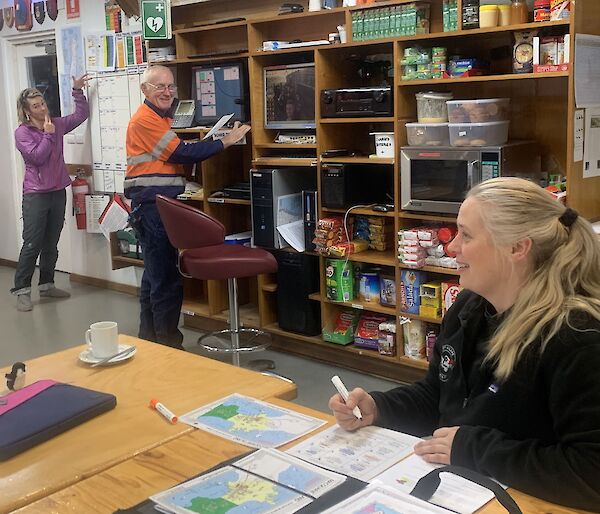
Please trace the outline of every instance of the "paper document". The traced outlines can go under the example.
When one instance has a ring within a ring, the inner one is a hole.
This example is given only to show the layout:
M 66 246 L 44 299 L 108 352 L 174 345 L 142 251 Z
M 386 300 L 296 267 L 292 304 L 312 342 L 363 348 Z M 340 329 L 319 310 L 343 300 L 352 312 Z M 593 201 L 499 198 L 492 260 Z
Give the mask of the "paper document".
M 387 469 L 412 453 L 414 445 L 422 439 L 402 433 L 374 426 L 368 426 L 354 432 L 347 432 L 338 425 L 334 425 L 293 447 L 287 452 L 297 457 L 325 468 L 368 482 Z
M 305 252 L 304 229 L 304 222 L 301 220 L 276 227 L 282 238 L 298 252 Z
M 600 106 L 585 109 L 585 138 L 583 160 L 583 178 L 600 177 Z
M 452 514 L 451 512 L 409 495 L 380 485 L 369 485 L 367 488 L 333 507 L 323 512 L 322 514 L 373 514 L 377 513 L 394 514 Z
M 283 445 L 316 429 L 323 425 L 325 421 L 248 397 L 238 394 L 232 395 L 190 412 L 180 417 L 180 421 L 232 441 L 255 448 L 273 448 Z
M 129 217 L 129 212 L 116 193 L 99 218 L 99 226 L 100 230 L 109 241 L 110 239 L 110 233 L 126 228 Z
M 596 106 L 600 106 L 600 89 L 597 84 L 600 84 L 600 67 L 598 64 L 600 61 L 600 36 L 585 34 L 575 34 L 575 64 L 574 68 L 575 74 L 575 96 L 577 108 Z
M 207 133 L 201 140 L 205 140 L 209 138 L 216 132 L 224 126 L 234 115 L 234 113 L 233 113 L 222 116 L 217 122 Z
M 194 514 L 205 512 L 245 511 L 266 514 L 290 514 L 311 503 L 311 498 L 281 485 L 232 466 L 226 466 L 153 496 L 149 498 L 168 512 L 180 514 Z
M 573 162 L 579 162 L 583 160 L 585 132 L 584 120 L 585 120 L 585 109 L 577 109 L 574 113 L 574 139 Z
M 494 493 L 487 489 L 461 477 L 447 473 L 440 474 L 441 484 L 429 502 L 462 514 L 471 514 L 495 497 Z M 412 455 L 387 470 L 376 478 L 375 483 L 380 483 L 408 493 L 413 489 L 419 479 L 440 466 L 427 463 L 420 456 Z
M 259 450 L 246 457 L 151 497 L 152 500 L 169 512 L 188 513 L 227 511 L 247 510 L 254 513 L 292 513 L 345 482 L 346 477 L 317 467 L 276 450 Z
M 88 194 L 85 199 L 86 211 L 86 229 L 88 233 L 101 233 L 101 231 L 98 220 L 106 207 L 110 201 L 111 197 L 110 195 L 104 195 Z

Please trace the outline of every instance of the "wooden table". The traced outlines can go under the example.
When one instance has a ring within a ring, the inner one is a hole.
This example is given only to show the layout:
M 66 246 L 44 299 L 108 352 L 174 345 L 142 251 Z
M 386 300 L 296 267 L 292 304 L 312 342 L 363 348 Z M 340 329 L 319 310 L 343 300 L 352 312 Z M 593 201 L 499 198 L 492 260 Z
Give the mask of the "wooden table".
M 203 431 L 197 430 L 151 450 L 141 453 L 133 458 L 18 510 L 13 514 L 73 514 L 77 513 L 96 514 L 109 514 L 120 508 L 130 507 L 142 501 L 151 495 L 171 487 L 223 461 L 249 451 L 247 447 L 226 440 Z M 511 494 L 525 514 L 580 514 L 584 512 L 555 505 L 532 497 L 509 488 Z M 278 399 L 269 399 L 269 402 L 325 420 L 329 423 L 319 430 L 324 429 L 335 422 L 333 416 Z M 504 508 L 494 500 L 481 509 L 477 514 L 506 514 Z M 292 446 L 303 439 L 299 439 L 281 449 Z
M 79 361 L 78 355 L 86 347 L 78 347 L 42 357 L 27 362 L 27 383 L 48 378 L 114 394 L 118 398 L 116 408 L 0 464 L 0 513 L 9 512 L 62 489 L 195 430 L 182 422 L 173 426 L 149 406 L 150 398 L 156 398 L 178 415 L 235 392 L 243 391 L 246 395 L 261 399 L 276 397 L 291 399 L 296 398 L 296 385 L 279 379 L 128 336 L 120 336 L 120 343 L 137 345 L 137 353 L 131 359 L 112 366 L 93 368 Z M 87 507 L 78 512 L 88 512 Z

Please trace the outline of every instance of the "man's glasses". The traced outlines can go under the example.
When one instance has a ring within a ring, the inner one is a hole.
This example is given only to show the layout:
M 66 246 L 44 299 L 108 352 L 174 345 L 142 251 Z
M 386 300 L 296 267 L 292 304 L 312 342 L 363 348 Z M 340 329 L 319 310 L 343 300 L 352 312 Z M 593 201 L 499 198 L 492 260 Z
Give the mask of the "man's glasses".
M 168 85 L 162 85 L 164 84 L 157 85 L 147 82 L 146 83 L 147 85 L 152 87 L 153 88 L 158 92 L 162 93 L 166 91 L 167 89 L 172 93 L 176 93 L 178 89 L 176 85 L 172 84 Z

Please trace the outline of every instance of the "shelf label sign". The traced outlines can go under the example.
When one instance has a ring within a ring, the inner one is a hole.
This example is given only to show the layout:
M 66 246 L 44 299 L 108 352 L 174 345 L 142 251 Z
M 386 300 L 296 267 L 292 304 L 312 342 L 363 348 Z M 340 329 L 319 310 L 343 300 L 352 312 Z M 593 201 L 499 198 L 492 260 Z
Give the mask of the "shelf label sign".
M 147 40 L 158 40 L 171 39 L 172 36 L 171 31 L 170 0 L 142 0 L 141 6 L 143 29 L 143 37 Z

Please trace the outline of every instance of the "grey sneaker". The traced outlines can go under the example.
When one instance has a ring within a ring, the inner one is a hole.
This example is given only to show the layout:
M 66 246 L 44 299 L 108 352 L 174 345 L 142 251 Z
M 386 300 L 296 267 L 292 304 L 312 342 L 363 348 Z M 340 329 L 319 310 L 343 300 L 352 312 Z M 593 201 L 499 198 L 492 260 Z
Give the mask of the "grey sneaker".
M 21 294 L 17 295 L 17 310 L 23 312 L 25 312 L 32 311 L 33 307 L 30 294 Z
M 60 289 L 55 287 L 53 287 L 46 290 L 40 291 L 40 297 L 59 298 L 68 298 L 71 296 L 69 292 Z

